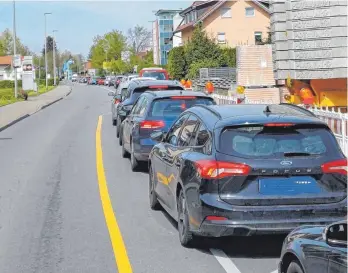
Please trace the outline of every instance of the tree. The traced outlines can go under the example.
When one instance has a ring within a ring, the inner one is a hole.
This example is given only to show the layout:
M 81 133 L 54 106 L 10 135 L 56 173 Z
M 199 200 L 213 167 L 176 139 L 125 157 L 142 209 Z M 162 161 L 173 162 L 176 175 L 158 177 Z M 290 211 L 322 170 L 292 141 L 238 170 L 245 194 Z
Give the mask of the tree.
M 2 56 L 13 55 L 14 51 L 13 50 L 13 38 L 12 33 L 9 29 L 5 29 L 5 30 L 0 36 L 0 56 Z M 32 53 L 27 46 L 23 45 L 19 37 L 16 37 L 16 53 L 20 55 L 25 56 L 32 55 Z
M 129 29 L 128 32 L 128 46 L 133 49 L 134 52 L 137 53 L 142 52 L 146 50 L 151 47 L 152 43 L 152 33 L 144 27 L 142 26 L 136 25 L 133 29 Z
M 214 40 L 209 39 L 205 31 L 202 30 L 202 26 L 203 25 L 199 24 L 195 27 L 191 41 L 186 45 L 185 52 L 187 66 L 190 67 L 192 63 L 198 62 L 202 64 L 202 60 L 212 60 L 216 61 L 220 63 L 222 62 L 222 58 L 221 49 L 218 44 L 216 44 Z
M 49 52 L 53 52 L 53 49 L 54 47 L 57 52 L 57 46 L 55 42 L 51 36 L 47 36 L 46 43 L 47 54 Z M 42 53 L 44 56 L 45 52 L 45 45 L 42 50 Z
M 121 54 L 126 48 L 126 39 L 121 32 L 114 30 L 102 36 L 98 36 L 94 37 L 93 44 L 90 49 L 89 57 L 90 57 L 93 67 L 101 69 L 103 66 L 103 62 L 108 61 L 121 59 Z
M 179 46 L 181 47 L 176 47 L 172 49 L 169 53 L 168 60 L 168 71 L 171 76 L 175 79 L 179 80 L 185 78 L 185 76 L 187 72 L 185 56 L 185 51 L 183 46 Z
M 222 53 L 222 58 L 221 65 L 225 67 L 236 67 L 236 48 L 230 48 L 226 47 L 226 48 L 221 49 Z

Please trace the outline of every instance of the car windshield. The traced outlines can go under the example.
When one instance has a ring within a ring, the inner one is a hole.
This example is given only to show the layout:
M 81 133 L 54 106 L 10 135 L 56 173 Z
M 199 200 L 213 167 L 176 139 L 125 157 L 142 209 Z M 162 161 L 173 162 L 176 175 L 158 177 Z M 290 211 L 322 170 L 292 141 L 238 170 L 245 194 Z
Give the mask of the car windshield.
M 166 78 L 166 76 L 164 72 L 148 71 L 144 71 L 142 75 L 143 77 L 147 77 L 156 78 L 158 80 L 165 80 Z
M 177 116 L 180 115 L 182 112 L 191 107 L 197 104 L 212 105 L 214 104 L 214 100 L 208 97 L 204 98 L 200 97 L 197 98 L 186 98 L 180 99 L 174 98 L 176 99 L 170 98 L 158 99 L 153 102 L 149 114 L 152 117 Z
M 334 139 L 333 135 L 325 128 L 284 128 L 256 126 L 241 126 L 243 127 L 229 128 L 225 129 L 221 134 L 220 138 L 219 147 L 220 152 L 230 155 L 239 157 L 252 158 L 265 157 L 269 158 L 272 157 L 283 158 L 287 156 L 306 155 L 320 155 L 320 156 L 339 153 L 337 143 Z

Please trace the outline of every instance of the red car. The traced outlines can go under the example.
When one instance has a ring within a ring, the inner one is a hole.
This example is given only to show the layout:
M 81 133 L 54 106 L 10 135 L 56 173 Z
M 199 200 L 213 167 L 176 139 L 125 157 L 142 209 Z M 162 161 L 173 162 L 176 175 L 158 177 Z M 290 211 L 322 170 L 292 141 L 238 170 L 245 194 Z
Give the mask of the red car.
M 168 80 L 169 78 L 168 72 L 164 69 L 159 67 L 155 67 L 153 68 L 144 68 L 140 71 L 139 76 L 142 77 L 148 77 L 155 78 L 158 80 Z
M 97 82 L 98 85 L 104 85 L 105 78 L 103 77 L 101 78 L 99 78 Z

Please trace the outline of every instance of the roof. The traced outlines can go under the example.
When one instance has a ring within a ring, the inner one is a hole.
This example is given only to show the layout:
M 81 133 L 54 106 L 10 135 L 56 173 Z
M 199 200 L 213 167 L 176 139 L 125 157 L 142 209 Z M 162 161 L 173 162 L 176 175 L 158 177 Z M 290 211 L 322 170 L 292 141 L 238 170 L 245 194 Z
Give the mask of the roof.
M 255 104 L 239 104 L 235 105 L 216 105 L 200 107 L 200 106 L 193 107 L 192 111 L 198 112 L 202 116 L 206 115 L 208 111 L 215 115 L 218 120 L 220 120 L 215 127 L 221 127 L 233 124 L 255 124 L 269 122 L 282 122 L 305 123 L 318 124 L 326 126 L 326 123 L 322 121 L 309 111 L 295 106 L 283 104 L 277 105 Z M 268 108 L 271 112 L 264 112 Z
M 0 65 L 11 65 L 12 63 L 12 56 L 0 56 Z
M 205 93 L 201 92 L 194 91 L 176 90 L 171 90 L 169 91 L 148 91 L 144 92 L 147 93 L 151 94 L 157 98 L 164 98 L 174 96 L 183 96 L 183 97 L 187 96 L 204 97 L 208 97 Z
M 141 87 L 154 86 L 177 86 L 181 88 L 183 88 L 181 84 L 179 82 L 170 80 L 148 80 L 144 81 L 139 80 L 135 80 L 130 83 L 139 85 L 137 87 L 137 88 Z
M 177 10 L 171 9 L 162 9 L 158 10 L 155 14 L 157 16 L 164 13 L 177 13 L 182 11 L 182 9 Z
M 182 21 L 178 27 L 174 30 L 174 34 L 180 31 L 189 27 L 194 27 L 198 23 L 204 20 L 220 7 L 226 2 L 229 0 L 213 1 L 215 0 L 209 0 L 207 1 L 197 1 L 193 2 L 193 4 L 184 10 L 180 12 L 180 15 L 184 17 L 186 13 L 190 12 L 191 10 L 203 5 L 209 4 L 211 5 L 206 11 L 206 12 L 201 15 L 196 21 L 188 23 L 188 24 L 181 25 L 184 21 L 183 19 Z M 254 4 L 258 6 L 264 10 L 268 13 L 270 13 L 270 10 L 263 4 L 261 3 L 265 1 L 251 0 Z

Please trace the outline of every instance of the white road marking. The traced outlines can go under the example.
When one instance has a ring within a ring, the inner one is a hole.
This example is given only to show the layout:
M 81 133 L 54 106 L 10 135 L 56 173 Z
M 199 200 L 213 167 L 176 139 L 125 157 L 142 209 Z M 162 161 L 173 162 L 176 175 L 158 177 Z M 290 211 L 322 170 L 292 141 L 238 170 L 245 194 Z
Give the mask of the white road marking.
M 241 273 L 234 263 L 232 261 L 223 251 L 219 249 L 215 249 L 211 248 L 210 251 L 213 255 L 218 261 L 223 268 L 227 273 Z

